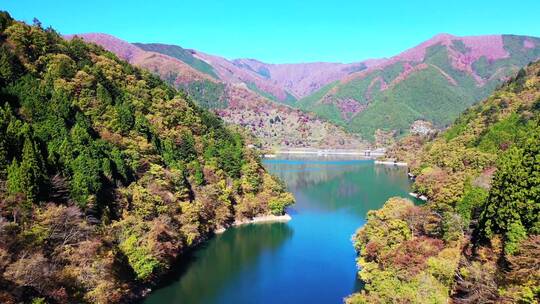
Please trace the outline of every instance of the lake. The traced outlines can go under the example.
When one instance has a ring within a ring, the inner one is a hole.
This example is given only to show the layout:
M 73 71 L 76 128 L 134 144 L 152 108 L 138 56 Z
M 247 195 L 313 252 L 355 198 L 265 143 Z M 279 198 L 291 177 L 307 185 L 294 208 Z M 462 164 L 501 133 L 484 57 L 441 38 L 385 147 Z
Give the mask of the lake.
M 231 229 L 213 238 L 185 258 L 186 262 L 179 268 L 165 286 L 155 290 L 145 299 L 144 304 L 180 303 L 342 303 L 344 297 L 362 287 L 356 276 L 357 270 L 355 261 L 356 255 L 351 242 L 351 235 L 364 224 L 368 210 L 379 209 L 387 199 L 393 196 L 408 196 L 410 184 L 405 169 L 376 165 L 370 160 L 285 159 L 264 160 L 265 167 L 283 180 L 296 199 L 296 204 L 287 210 L 293 219 L 286 223 L 252 224 Z

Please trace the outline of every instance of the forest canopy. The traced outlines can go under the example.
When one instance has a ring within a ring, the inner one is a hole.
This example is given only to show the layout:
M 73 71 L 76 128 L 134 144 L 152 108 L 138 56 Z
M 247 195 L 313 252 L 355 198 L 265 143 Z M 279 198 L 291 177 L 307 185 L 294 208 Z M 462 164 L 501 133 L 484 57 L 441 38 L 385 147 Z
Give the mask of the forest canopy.
M 38 20 L 31 25 L 13 20 L 6 11 L 0 14 L 0 303 L 11 303 L 35 301 L 109 303 L 122 301 L 135 296 L 135 287 L 156 281 L 184 251 L 206 239 L 216 229 L 229 226 L 234 220 L 265 214 L 281 214 L 294 200 L 281 183 L 264 169 L 256 152 L 246 147 L 242 133 L 227 126 L 215 115 L 197 106 L 181 91 L 177 91 L 146 71 L 133 67 L 97 45 L 87 43 L 76 37 L 67 41 L 51 28 L 43 28 Z
M 515 76 L 484 101 L 468 109 L 446 130 L 435 136 L 411 135 L 389 150 L 388 156 L 407 162 L 415 181 L 413 187 L 416 192 L 427 197 L 429 202 L 422 206 L 414 206 L 410 201 L 395 198 L 388 201 L 382 209 L 369 213 L 367 224 L 355 234 L 354 243 L 359 255 L 360 276 L 366 284 L 365 290 L 348 298 L 348 303 L 470 303 L 538 303 L 540 297 L 540 62 L 536 62 L 517 72 Z

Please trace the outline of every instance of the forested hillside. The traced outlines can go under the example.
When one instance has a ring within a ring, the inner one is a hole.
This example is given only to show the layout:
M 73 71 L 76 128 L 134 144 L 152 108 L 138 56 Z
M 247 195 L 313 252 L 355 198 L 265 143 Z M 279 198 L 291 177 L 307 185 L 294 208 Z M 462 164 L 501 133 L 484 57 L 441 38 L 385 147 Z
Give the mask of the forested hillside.
M 409 162 L 411 171 L 415 176 L 414 190 L 429 197 L 428 203 L 422 206 L 415 206 L 408 200 L 396 198 L 389 200 L 381 210 L 369 212 L 367 225 L 359 230 L 353 239 L 359 254 L 360 277 L 366 282 L 365 290 L 348 298 L 347 303 L 448 303 L 449 298 L 453 303 L 539 303 L 540 297 L 540 61 L 524 69 L 483 102 L 465 111 L 449 129 L 432 138 L 409 136 L 390 151 L 391 156 Z
M 177 59 L 189 65 L 197 70 L 215 78 L 215 79 L 219 79 L 219 77 L 216 73 L 213 67 L 207 63 L 193 56 L 192 51 L 184 49 L 179 46 L 154 43 L 150 43 L 146 44 L 142 43 L 134 43 L 135 46 L 139 47 L 144 50 L 163 54 Z
M 510 76 L 529 63 L 540 58 L 540 39 L 533 37 L 506 35 L 459 37 L 446 34 L 440 34 L 421 44 L 368 69 L 350 75 L 338 81 L 329 84 L 313 94 L 298 101 L 296 106 L 307 111 L 312 111 L 320 116 L 345 127 L 349 131 L 359 133 L 366 139 L 374 140 L 378 130 L 395 137 L 401 137 L 407 134 L 412 123 L 417 120 L 431 121 L 437 128 L 444 128 L 458 117 L 460 113 L 475 103 L 485 98 Z
M 43 29 L 37 20 L 32 26 L 13 20 L 6 12 L 0 12 L 0 303 L 36 303 L 113 303 L 133 298 L 141 286 L 157 281 L 184 252 L 207 238 L 216 228 L 227 227 L 235 220 L 266 214 L 282 214 L 293 199 L 280 182 L 265 171 L 256 152 L 246 148 L 241 134 L 228 128 L 213 114 L 197 106 L 188 98 L 148 72 L 132 66 L 96 45 L 88 44 L 77 38 L 66 42 L 51 28 Z
M 285 105 L 272 101 L 273 97 L 250 82 L 243 83 L 234 77 L 230 78 L 220 73 L 207 63 L 193 55 L 193 51 L 187 50 L 175 45 L 130 43 L 106 34 L 80 34 L 86 42 L 93 42 L 116 54 L 121 58 L 136 66 L 143 68 L 157 75 L 166 82 L 183 91 L 198 105 L 215 113 L 225 121 L 232 124 L 239 125 L 254 135 L 263 149 L 281 148 L 357 148 L 363 144 L 359 138 L 324 120 Z M 217 57 L 211 57 L 218 61 L 241 70 L 223 58 Z M 216 74 L 220 75 L 219 79 Z

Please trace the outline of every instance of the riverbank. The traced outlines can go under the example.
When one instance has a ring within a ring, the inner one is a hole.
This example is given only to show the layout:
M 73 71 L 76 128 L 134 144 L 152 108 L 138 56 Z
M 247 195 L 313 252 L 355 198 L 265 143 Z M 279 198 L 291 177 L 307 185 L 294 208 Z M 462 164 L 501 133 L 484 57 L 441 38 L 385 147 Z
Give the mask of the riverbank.
M 413 197 L 417 198 L 423 201 L 427 201 L 428 200 L 427 196 L 418 194 L 419 193 L 410 192 L 409 195 Z
M 171 270 L 163 274 L 161 278 L 159 278 L 152 282 L 148 283 L 141 282 L 139 285 L 133 287 L 133 294 L 126 298 L 128 302 L 135 302 L 140 303 L 155 289 L 165 286 L 171 282 L 177 273 L 177 269 L 183 269 L 186 264 L 186 260 L 190 260 L 194 252 L 200 249 L 201 245 L 212 239 L 212 235 L 208 234 L 183 252 L 183 259 L 177 259 L 171 267 Z M 290 221 L 293 218 L 287 213 L 281 216 L 269 215 L 263 215 L 254 217 L 250 219 L 237 220 L 227 227 L 222 227 L 214 230 L 214 234 L 221 234 L 231 227 L 237 227 L 243 225 L 259 223 L 286 222 Z
M 248 303 L 255 299 L 261 304 L 274 303 L 341 303 L 344 295 L 358 291 L 357 269 L 351 266 L 356 256 L 351 249 L 351 231 L 355 231 L 360 223 L 365 223 L 367 211 L 379 209 L 384 201 L 392 197 L 406 197 L 411 190 L 409 182 L 401 167 L 390 166 L 384 169 L 370 161 L 356 161 L 359 157 L 336 156 L 326 157 L 291 155 L 290 160 L 284 155 L 278 155 L 279 161 L 267 161 L 263 163 L 268 171 L 283 180 L 296 196 L 297 204 L 286 212 L 294 219 L 285 223 L 257 224 L 261 222 L 288 219 L 287 215 L 278 217 L 259 214 L 264 216 L 238 222 L 246 225 L 226 230 L 223 234 L 217 234 L 192 253 L 192 258 L 185 257 L 176 269 L 175 277 L 154 291 L 144 304 L 184 302 L 189 303 Z M 352 190 L 342 188 L 344 180 L 349 185 L 363 185 Z M 325 275 L 321 276 L 315 264 L 325 268 Z M 342 159 L 355 159 L 355 161 L 338 161 Z M 268 288 L 267 282 L 272 282 L 273 288 Z M 309 294 L 296 291 L 310 290 Z M 275 290 L 283 291 L 276 295 Z M 322 250 L 319 244 L 325 244 Z M 291 272 L 291 266 L 296 270 Z
M 285 214 L 280 216 L 273 215 L 269 215 L 257 216 L 250 219 L 237 220 L 232 224 L 230 226 L 226 227 L 217 228 L 214 232 L 215 234 L 219 234 L 224 233 L 227 229 L 231 227 L 235 227 L 248 224 L 260 223 L 283 222 L 287 222 L 291 220 L 292 218 L 289 214 Z
M 274 158 L 278 155 L 286 154 L 287 155 L 305 155 L 328 156 L 358 156 L 364 158 L 375 158 L 380 157 L 385 155 L 385 149 L 381 149 L 371 150 L 367 149 L 363 150 L 357 150 L 349 149 L 351 150 L 341 149 L 289 149 L 287 150 L 278 150 L 271 153 L 263 154 L 264 158 Z
M 409 165 L 405 162 L 386 161 L 379 161 L 377 160 L 373 163 L 377 164 L 386 165 L 400 166 L 404 166 L 405 167 Z

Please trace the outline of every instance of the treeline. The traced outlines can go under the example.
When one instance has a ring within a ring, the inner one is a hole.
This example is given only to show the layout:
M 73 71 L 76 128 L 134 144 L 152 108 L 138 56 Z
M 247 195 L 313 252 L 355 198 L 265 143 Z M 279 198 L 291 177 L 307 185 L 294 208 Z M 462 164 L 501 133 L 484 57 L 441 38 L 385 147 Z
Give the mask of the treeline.
M 235 219 L 252 217 L 261 214 L 282 214 L 293 199 L 280 182 L 265 171 L 256 153 L 245 147 L 243 135 L 227 127 L 213 114 L 194 105 L 192 101 L 151 74 L 130 65 L 95 44 L 87 44 L 77 37 L 67 42 L 51 28 L 44 29 L 37 19 L 32 26 L 13 20 L 7 12 L 0 12 L 0 303 L 37 302 L 61 303 L 72 302 L 111 303 L 131 298 L 135 287 L 156 281 L 185 250 L 204 240 L 217 228 L 229 226 Z
M 429 197 L 429 203 L 416 207 L 409 200 L 395 198 L 388 201 L 381 210 L 369 212 L 367 225 L 359 230 L 353 240 L 359 253 L 360 278 L 367 284 L 364 290 L 348 298 L 347 303 L 493 303 L 539 303 L 540 297 L 540 61 L 523 69 L 485 101 L 466 110 L 449 129 L 434 137 L 408 136 L 390 151 L 390 155 L 409 163 L 411 172 L 415 177 L 414 190 Z

